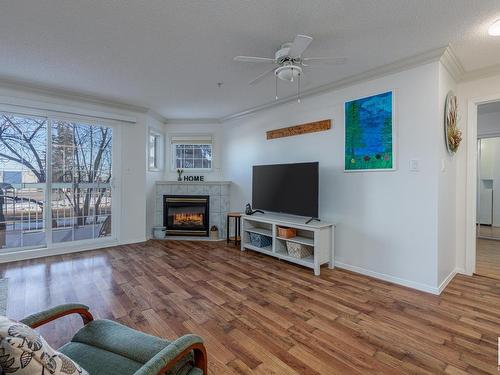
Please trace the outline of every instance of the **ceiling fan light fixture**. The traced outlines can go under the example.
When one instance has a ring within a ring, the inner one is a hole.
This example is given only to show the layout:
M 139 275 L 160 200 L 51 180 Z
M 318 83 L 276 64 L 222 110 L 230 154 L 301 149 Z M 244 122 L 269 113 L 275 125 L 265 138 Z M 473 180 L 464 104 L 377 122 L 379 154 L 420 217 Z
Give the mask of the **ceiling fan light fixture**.
M 496 21 L 491 24 L 488 30 L 488 34 L 492 36 L 500 36 L 500 19 L 497 19 Z
M 287 65 L 279 67 L 275 71 L 275 75 L 280 79 L 286 81 L 292 82 L 301 75 L 302 71 L 302 67 L 295 65 Z

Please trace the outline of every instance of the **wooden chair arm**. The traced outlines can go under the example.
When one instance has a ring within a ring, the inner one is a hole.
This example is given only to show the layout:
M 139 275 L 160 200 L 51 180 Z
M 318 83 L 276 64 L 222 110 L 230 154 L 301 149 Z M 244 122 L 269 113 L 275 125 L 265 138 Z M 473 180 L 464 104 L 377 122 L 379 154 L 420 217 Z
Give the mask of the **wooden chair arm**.
M 67 315 L 74 314 L 80 315 L 83 321 L 84 325 L 88 323 L 93 320 L 93 316 L 89 311 L 89 307 L 85 305 L 81 304 L 72 303 L 70 304 L 65 304 L 59 305 L 49 309 L 31 315 L 21 320 L 21 322 L 31 327 L 32 328 L 36 328 L 47 323 L 55 320 Z
M 184 351 L 180 353 L 165 366 L 159 371 L 157 375 L 163 375 L 167 373 L 177 362 L 187 355 L 193 350 L 194 356 L 195 367 L 199 368 L 203 371 L 203 375 L 208 375 L 208 367 L 207 354 L 206 349 L 202 343 L 196 343 L 198 344 L 193 344 L 185 349 Z
M 183 358 L 193 352 L 194 356 L 194 366 L 202 370 L 204 375 L 208 375 L 207 353 L 201 337 L 192 334 L 188 334 L 176 339 L 159 352 L 139 369 L 134 375 L 164 375 L 170 370 Z

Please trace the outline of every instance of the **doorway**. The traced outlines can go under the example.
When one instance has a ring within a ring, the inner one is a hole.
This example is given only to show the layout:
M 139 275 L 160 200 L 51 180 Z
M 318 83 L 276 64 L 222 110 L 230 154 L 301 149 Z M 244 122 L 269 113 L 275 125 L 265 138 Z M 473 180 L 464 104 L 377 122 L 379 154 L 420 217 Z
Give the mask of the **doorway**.
M 476 274 L 489 277 L 500 279 L 500 101 L 484 104 L 480 104 L 477 109 L 477 169 L 476 212 Z

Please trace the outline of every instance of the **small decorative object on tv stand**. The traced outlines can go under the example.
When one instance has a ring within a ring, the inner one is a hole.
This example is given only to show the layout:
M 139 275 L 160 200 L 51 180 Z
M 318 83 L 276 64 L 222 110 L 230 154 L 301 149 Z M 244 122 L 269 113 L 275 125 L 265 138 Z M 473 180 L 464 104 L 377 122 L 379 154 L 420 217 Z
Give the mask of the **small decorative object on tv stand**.
M 334 224 L 322 222 L 313 222 L 309 224 L 304 224 L 304 218 L 285 215 L 267 213 L 265 214 L 242 215 L 241 226 L 242 239 L 241 242 L 241 251 L 252 250 L 313 269 L 315 275 L 320 275 L 320 266 L 328 262 L 330 270 L 334 268 Z M 297 254 L 291 255 L 288 251 L 287 242 L 292 242 L 307 246 L 313 249 L 312 254 L 298 259 Z M 288 227 L 296 230 L 296 236 L 291 238 L 280 237 L 278 227 Z M 264 246 L 255 246 L 255 234 L 270 238 L 270 243 L 263 243 Z
M 252 215 L 256 213 L 259 213 L 264 214 L 264 211 L 260 210 L 253 210 L 250 204 L 248 202 L 246 205 L 245 214 L 248 215 Z

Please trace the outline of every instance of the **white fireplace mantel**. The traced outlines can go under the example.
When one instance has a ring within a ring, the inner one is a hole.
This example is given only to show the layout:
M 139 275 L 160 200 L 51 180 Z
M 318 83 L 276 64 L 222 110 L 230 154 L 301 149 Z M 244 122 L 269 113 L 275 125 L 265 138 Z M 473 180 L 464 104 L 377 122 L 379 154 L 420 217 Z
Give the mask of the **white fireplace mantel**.
M 159 185 L 230 185 L 232 181 L 205 181 L 201 182 L 197 181 L 157 181 L 156 184 Z

